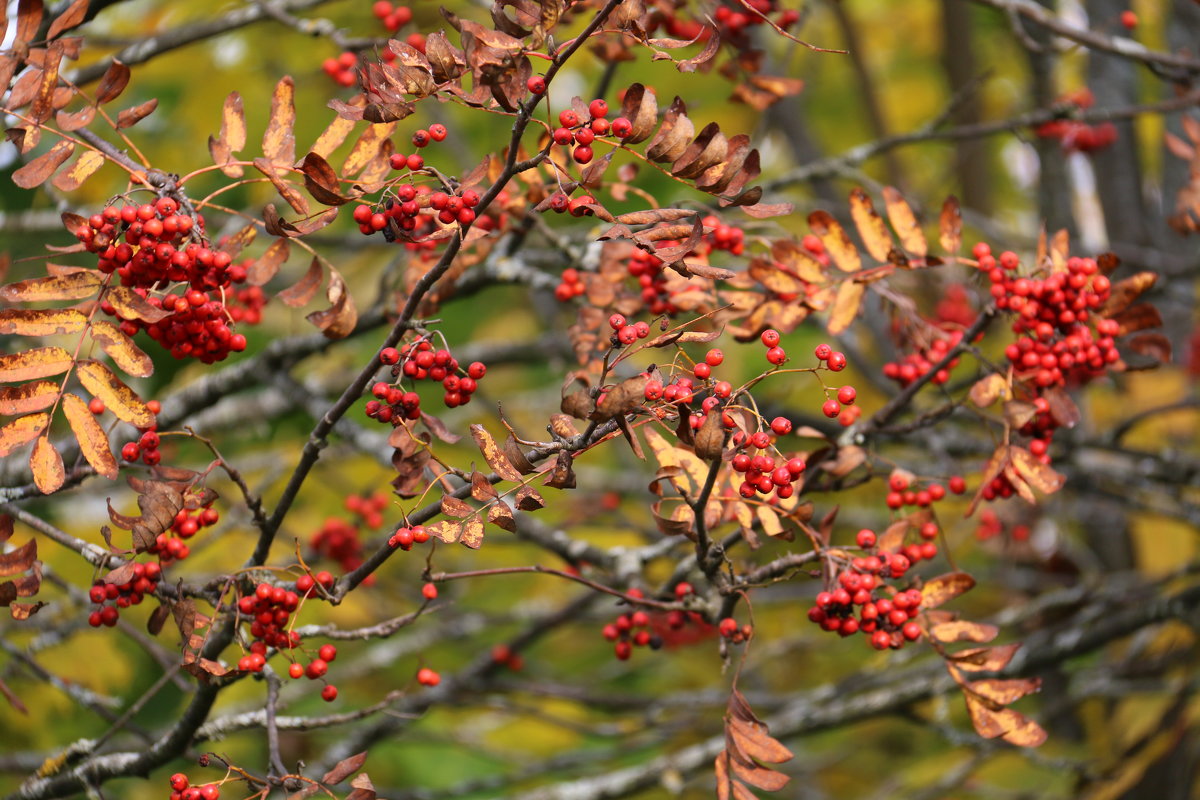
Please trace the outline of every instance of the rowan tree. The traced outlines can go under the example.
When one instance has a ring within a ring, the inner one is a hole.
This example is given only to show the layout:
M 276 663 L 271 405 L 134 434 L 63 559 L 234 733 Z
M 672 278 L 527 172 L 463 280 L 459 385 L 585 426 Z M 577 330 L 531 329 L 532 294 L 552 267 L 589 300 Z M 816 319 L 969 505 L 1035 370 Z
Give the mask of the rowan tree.
M 757 0 L 507 0 L 409 5 L 273 0 L 230 6 L 24 0 L 9 5 L 0 68 L 9 159 L 0 314 L 0 522 L 1 771 L 12 800 L 77 796 L 350 798 L 711 796 L 939 796 L 1190 797 L 1196 762 L 1194 679 L 1197 609 L 1194 276 L 1200 173 L 1195 6 L 1144 7 L 1103 0 L 1070 15 L 1030 0 L 960 0 L 907 4 Z

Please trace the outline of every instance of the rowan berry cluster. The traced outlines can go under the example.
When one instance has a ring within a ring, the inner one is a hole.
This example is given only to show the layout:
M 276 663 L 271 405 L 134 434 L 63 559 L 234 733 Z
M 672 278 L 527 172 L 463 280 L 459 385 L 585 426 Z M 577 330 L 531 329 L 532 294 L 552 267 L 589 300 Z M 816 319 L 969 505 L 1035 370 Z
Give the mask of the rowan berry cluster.
M 181 509 L 176 515 L 170 528 L 157 535 L 154 545 L 147 550 L 158 556 L 160 564 L 164 567 L 176 561 L 186 559 L 191 553 L 186 541 L 196 535 L 201 528 L 214 526 L 219 520 L 220 516 L 218 511 L 210 506 L 193 509 Z
M 441 678 L 440 674 L 430 668 L 420 668 L 416 674 L 416 678 L 419 684 L 428 687 L 435 687 L 440 684 Z
M 389 546 L 394 548 L 398 547 L 406 551 L 411 549 L 414 544 L 419 544 L 427 542 L 430 536 L 422 524 L 409 527 L 400 527 L 389 539 Z
M 1113 122 L 1104 122 L 1097 125 L 1092 125 L 1072 119 L 1055 119 L 1038 125 L 1034 130 L 1035 135 L 1044 139 L 1056 139 L 1060 141 L 1064 151 L 1090 153 L 1106 148 L 1115 142 L 1118 136 L 1117 130 Z M 1085 110 L 1094 104 L 1094 97 L 1091 91 L 1085 88 L 1068 94 L 1058 100 L 1059 102 Z
M 868 551 L 869 555 L 856 557 L 838 574 L 835 587 L 817 594 L 815 605 L 808 610 L 808 618 L 826 631 L 836 632 L 845 637 L 858 633 L 868 636 L 872 647 L 879 650 L 900 648 L 907 642 L 920 638 L 922 630 L 919 624 L 913 621 L 921 610 L 921 592 L 915 589 L 894 591 L 884 581 L 902 579 L 913 562 L 901 552 L 875 551 L 876 534 L 865 528 L 857 536 L 858 545 Z M 877 594 L 885 589 L 892 592 L 889 597 Z
M 169 783 L 172 790 L 169 800 L 219 800 L 220 794 L 219 784 L 209 783 L 196 786 L 191 785 L 188 777 L 182 773 L 177 773 L 170 776 Z
M 318 648 L 317 655 L 304 665 L 297 661 L 292 662 L 289 666 L 289 676 L 295 680 L 305 676 L 310 680 L 322 680 L 328 672 L 329 664 L 337 658 L 337 648 L 333 644 L 327 643 Z M 320 694 L 323 700 L 331 703 L 338 695 L 338 690 L 336 686 L 326 683 Z
M 607 117 L 609 111 L 607 102 L 602 99 L 595 99 L 590 102 L 587 108 L 588 118 L 585 122 L 575 109 L 566 109 L 560 112 L 558 117 L 559 125 L 552 133 L 554 144 L 570 149 L 571 158 L 580 165 L 588 164 L 594 157 L 592 145 L 597 136 L 611 135 L 618 139 L 628 138 L 632 131 L 632 123 L 627 118 L 618 117 L 610 123 Z M 527 86 L 533 94 L 542 94 L 545 90 L 545 80 L 537 76 L 528 79 Z
M 483 362 L 473 362 L 464 369 L 447 349 L 435 349 L 428 339 L 423 339 L 395 348 L 384 348 L 379 355 L 380 364 L 391 366 L 391 374 L 396 381 L 392 383 L 381 381 L 375 383 L 371 390 L 374 399 L 367 401 L 365 408 L 366 415 L 382 423 L 398 425 L 404 420 L 415 420 L 421 417 L 420 397 L 414 390 L 405 391 L 400 384 L 406 378 L 413 382 L 427 380 L 441 383 L 444 391 L 443 401 L 448 409 L 469 403 L 487 369 Z
M 118 274 L 121 285 L 132 289 L 167 315 L 152 323 L 139 318 L 122 320 L 120 327 L 129 336 L 143 330 L 176 358 L 194 357 L 207 364 L 222 360 L 232 351 L 239 352 L 246 348 L 245 335 L 233 333 L 231 325 L 235 320 L 227 305 L 234 284 L 246 281 L 246 263 L 234 263 L 228 252 L 210 249 L 203 240 L 203 218 L 181 213 L 178 202 L 166 196 L 152 204 L 111 206 L 89 218 L 88 225 L 77 228 L 75 234 L 90 252 L 97 253 L 99 271 Z M 256 312 L 265 301 L 261 291 L 244 294 L 248 305 L 254 303 Z M 105 313 L 119 317 L 116 307 L 106 299 L 100 305 Z M 254 314 L 242 314 L 247 323 L 255 320 Z
M 238 667 L 244 671 L 260 672 L 265 664 L 267 649 L 288 650 L 299 647 L 301 640 L 299 632 L 289 629 L 290 616 L 300 606 L 300 594 L 264 582 L 257 585 L 253 593 L 240 596 L 237 605 L 239 612 L 250 620 L 250 635 L 254 640 L 250 646 L 250 652 L 239 660 Z
M 362 564 L 363 545 L 359 525 L 347 520 L 332 517 L 325 520 L 322 526 L 310 539 L 309 546 L 317 556 L 336 561 L 345 573 L 351 571 Z M 371 496 L 349 495 L 345 501 L 345 508 L 358 517 L 358 522 L 370 529 L 379 528 L 383 523 L 382 511 L 388 507 L 389 500 L 386 494 L 379 492 Z M 368 576 L 365 582 L 371 582 L 374 576 Z
M 738 490 L 743 498 L 750 499 L 759 494 L 769 495 L 773 492 L 780 500 L 792 497 L 795 491 L 795 485 L 808 467 L 804 456 L 791 456 L 778 462 L 767 450 L 773 446 L 772 438 L 765 432 L 759 431 L 747 437 L 735 434 L 732 441 L 736 450 L 751 448 L 757 451 L 754 456 L 740 451 L 732 457 L 731 466 L 734 471 L 743 475 L 743 481 Z M 781 430 L 785 433 L 790 431 L 792 425 L 786 419 L 779 417 L 772 421 L 772 431 Z M 786 428 L 779 422 L 786 423 Z
M 720 635 L 736 645 L 747 641 L 751 638 L 753 631 L 752 626 L 748 624 L 740 625 L 732 616 L 721 619 L 718 625 L 718 631 Z
M 122 458 L 127 462 L 134 462 L 140 459 L 148 466 L 154 466 L 161 463 L 161 454 L 159 450 L 161 439 L 157 431 L 157 424 L 140 430 L 140 437 L 135 441 L 126 442 L 121 449 Z M 151 413 L 158 414 L 161 410 L 161 404 L 156 400 L 146 401 L 146 406 Z M 90 406 L 92 411 L 96 414 L 96 406 Z M 102 406 L 99 413 L 104 413 Z
M 506 644 L 497 644 L 491 648 L 491 658 L 493 663 L 511 670 L 515 672 L 523 669 L 524 663 L 522 656 Z
M 752 30 L 768 21 L 766 16 L 779 11 L 774 24 L 785 30 L 799 20 L 799 12 L 793 9 L 779 10 L 779 4 L 774 0 L 748 0 L 743 4 L 736 1 L 729 5 L 719 5 L 714 14 L 714 19 L 718 25 L 718 31 L 723 41 L 728 41 L 740 48 L 746 47 L 750 41 L 749 37 Z
M 1048 390 L 1085 383 L 1105 374 L 1121 358 L 1114 339 L 1120 332 L 1119 322 L 1109 319 L 1094 319 L 1092 315 L 1106 303 L 1111 293 L 1111 282 L 1094 259 L 1073 257 L 1066 260 L 1065 270 L 1037 278 L 1020 275 L 1020 259 L 1014 252 L 1005 251 L 997 259 L 985 242 L 973 248 L 980 270 L 987 274 L 996 306 L 1015 314 L 1011 329 L 1019 337 L 1004 350 L 1019 386 L 1035 409 L 1033 416 L 1018 429 L 1021 434 L 1030 437 L 1029 451 L 1043 463 L 1050 463 L 1049 446 L 1060 422 L 1045 394 Z M 982 489 L 985 500 L 1010 497 L 1015 490 L 1002 474 Z
M 604 625 L 601 632 L 603 637 L 614 644 L 614 654 L 618 660 L 627 660 L 631 657 L 634 647 L 648 647 L 654 650 L 660 649 L 663 644 L 662 638 L 651 630 L 651 617 L 646 611 L 639 609 L 618 615 L 614 621 Z M 638 599 L 644 598 L 644 594 L 640 589 L 634 588 L 627 592 L 628 596 Z
M 128 581 L 118 584 L 97 580 L 89 591 L 89 600 L 98 607 L 89 614 L 88 623 L 91 627 L 112 627 L 116 625 L 119 617 L 119 610 L 142 602 L 145 596 L 154 592 L 161 577 L 161 568 L 159 564 L 135 562 L 132 566 L 132 575 Z

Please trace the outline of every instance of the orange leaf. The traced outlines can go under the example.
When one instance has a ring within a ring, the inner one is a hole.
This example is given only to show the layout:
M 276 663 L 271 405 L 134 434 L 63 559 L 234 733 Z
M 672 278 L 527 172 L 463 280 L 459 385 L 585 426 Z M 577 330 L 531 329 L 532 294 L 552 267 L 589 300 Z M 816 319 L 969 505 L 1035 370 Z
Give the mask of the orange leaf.
M 918 257 L 924 257 L 927 252 L 927 243 L 920 226 L 911 208 L 900 193 L 892 187 L 884 187 L 883 193 L 889 219 L 899 238 L 902 245 L 907 252 Z
M 481 424 L 472 424 L 470 427 L 472 436 L 489 466 L 503 479 L 514 482 L 521 482 L 521 473 L 516 469 L 505 455 L 489 432 Z
M 1033 487 L 1045 494 L 1051 494 L 1061 489 L 1065 482 L 1065 477 L 1058 473 L 1051 467 L 1038 461 L 1029 451 L 1019 447 L 1010 447 L 1010 454 L 1012 465 L 1020 476 Z
M 51 494 L 61 488 L 65 481 L 65 471 L 62 456 L 49 440 L 48 436 L 41 436 L 36 440 L 30 459 L 30 465 L 35 485 L 44 494 Z
M 72 309 L 0 309 L 0 334 L 8 334 L 33 337 L 69 334 L 83 330 L 87 323 L 87 317 L 79 311 Z
M 323 275 L 323 270 L 318 259 L 314 257 L 305 275 L 294 285 L 278 293 L 277 297 L 290 307 L 300 307 L 308 303 L 315 295 L 321 283 Z
M 247 280 L 251 285 L 260 286 L 265 284 L 278 273 L 280 266 L 288 259 L 290 252 L 290 246 L 287 238 L 276 238 L 267 249 L 248 269 Z M 319 283 L 319 276 L 313 288 L 313 293 Z
M 845 331 L 857 316 L 866 290 L 865 285 L 854 281 L 845 281 L 839 287 L 830 314 L 827 326 L 829 333 L 835 335 Z
M 965 572 L 954 572 L 941 575 L 927 581 L 921 589 L 922 599 L 922 608 L 929 609 L 938 607 L 971 589 L 975 584 L 974 578 Z
M 149 303 L 146 299 L 128 287 L 117 286 L 112 288 L 106 293 L 105 298 L 114 308 L 118 316 L 126 320 L 139 320 L 152 324 L 160 321 L 171 315 L 172 312 L 166 311 Z
M 850 211 L 862 239 L 872 257 L 881 262 L 886 261 L 888 254 L 892 247 L 892 240 L 885 223 L 875 210 L 869 196 L 862 188 L 856 187 L 850 193 Z
M 262 149 L 265 157 L 281 174 L 295 162 L 295 146 L 294 127 L 296 116 L 294 101 L 295 84 L 291 76 L 284 76 L 277 84 L 272 96 L 269 120 L 262 139 Z
M 71 166 L 56 175 L 52 181 L 52 185 L 64 192 L 71 192 L 77 189 L 105 163 L 105 156 L 98 151 L 89 149 L 82 152 Z
M 151 358 L 135 344 L 132 339 L 115 325 L 105 320 L 97 320 L 92 323 L 89 333 L 118 367 L 131 376 L 140 377 L 150 377 L 154 371 L 154 364 Z
M 101 79 L 95 94 L 95 101 L 99 105 L 109 102 L 119 96 L 127 86 L 131 76 L 131 71 L 129 67 L 117 59 L 113 59 Z
M 0 381 L 11 382 L 27 380 L 59 374 L 67 370 L 73 362 L 71 354 L 59 347 L 43 347 L 0 356 Z
M 155 416 L 137 394 L 125 384 L 103 363 L 93 360 L 84 360 L 77 363 L 76 372 L 80 381 L 89 392 L 103 401 L 108 409 L 112 411 L 117 417 L 139 428 L 149 428 L 155 424 Z
M 962 220 L 961 211 L 957 198 L 951 195 L 944 201 L 940 217 L 940 233 L 939 242 L 944 251 L 952 255 L 957 253 L 961 246 L 962 240 L 961 232 L 962 228 Z
M 90 0 L 75 0 L 52 22 L 47 32 L 46 38 L 51 41 L 64 31 L 79 25 L 84 21 Z
M 81 452 L 90 465 L 100 474 L 112 480 L 118 477 L 119 466 L 111 451 L 107 434 L 88 408 L 87 403 L 73 393 L 68 393 L 63 396 L 63 410 L 73 432 L 79 443 Z
M 992 641 L 999 634 L 999 630 L 996 626 L 963 620 L 957 620 L 935 624 L 930 628 L 929 633 L 934 639 L 943 642 L 962 642 L 966 641 L 984 643 Z
M 34 381 L 17 386 L 5 387 L 0 390 L 0 415 L 11 416 L 42 410 L 52 405 L 57 399 L 60 387 L 56 382 L 48 381 Z
M 40 412 L 19 417 L 0 428 L 0 457 L 6 457 L 18 448 L 37 438 L 48 426 L 50 422 L 50 414 L 46 412 Z
M 846 232 L 831 214 L 822 210 L 811 212 L 808 218 L 809 227 L 821 240 L 834 263 L 844 272 L 856 272 L 862 268 L 861 256 Z
M 1039 678 L 1020 678 L 1016 679 L 984 679 L 970 682 L 965 689 L 1000 705 L 1008 705 L 1015 702 L 1025 696 L 1040 690 L 1041 683 Z

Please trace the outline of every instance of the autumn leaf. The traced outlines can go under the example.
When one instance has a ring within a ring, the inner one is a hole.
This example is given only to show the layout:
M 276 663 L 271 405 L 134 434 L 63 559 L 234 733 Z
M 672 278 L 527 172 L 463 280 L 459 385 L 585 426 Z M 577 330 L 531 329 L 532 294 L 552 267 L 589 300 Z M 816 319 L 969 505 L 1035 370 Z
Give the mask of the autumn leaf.
M 76 365 L 76 373 L 80 381 L 91 394 L 104 402 L 106 407 L 122 420 L 142 429 L 151 428 L 155 423 L 155 416 L 137 394 L 114 374 L 107 366 L 100 362 L 92 360 L 83 360 Z
M 81 452 L 90 465 L 100 474 L 112 480 L 118 477 L 119 466 L 111 451 L 107 434 L 89 409 L 87 403 L 73 393 L 66 393 L 63 397 L 63 411 L 79 444 Z
M 954 572 L 941 575 L 926 581 L 921 589 L 922 601 L 922 608 L 929 609 L 937 608 L 949 601 L 970 590 L 975 584 L 974 578 L 965 572 Z

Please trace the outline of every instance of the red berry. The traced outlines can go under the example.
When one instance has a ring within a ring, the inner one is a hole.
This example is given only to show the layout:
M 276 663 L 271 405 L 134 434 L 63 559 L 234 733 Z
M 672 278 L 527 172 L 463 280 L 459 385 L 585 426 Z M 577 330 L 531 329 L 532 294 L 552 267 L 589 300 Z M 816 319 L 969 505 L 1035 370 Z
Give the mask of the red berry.
M 770 424 L 771 429 L 776 435 L 781 436 L 791 433 L 792 425 L 791 421 L 783 417 L 775 417 Z
M 719 349 L 714 348 L 707 352 L 705 358 L 705 363 L 712 367 L 718 366 L 722 364 L 724 359 L 723 352 Z
M 576 162 L 580 164 L 587 164 L 593 159 L 593 151 L 590 146 L 581 144 L 573 150 L 573 157 Z
M 95 415 L 103 414 L 105 410 L 105 405 L 102 400 L 96 397 L 93 397 L 88 404 L 89 411 Z
M 324 687 L 321 692 L 322 699 L 327 702 L 332 702 L 337 698 L 338 692 L 337 687 L 331 684 Z
M 782 348 L 777 346 L 773 346 L 766 352 L 766 360 L 770 363 L 777 366 L 783 364 L 787 359 L 786 351 Z
M 608 110 L 608 104 L 602 99 L 594 99 L 589 105 L 589 112 L 592 118 L 601 118 L 606 117 Z
M 837 394 L 838 401 L 844 405 L 849 405 L 853 404 L 856 398 L 856 390 L 853 386 L 848 385 L 840 387 Z
M 432 687 L 437 686 L 440 682 L 440 675 L 434 670 L 427 668 L 421 668 L 417 674 L 417 681 L 422 685 Z
M 821 343 L 815 348 L 814 353 L 817 358 L 822 361 L 828 359 L 833 352 L 831 346 L 825 343 Z
M 963 494 L 966 489 L 966 484 L 964 479 L 960 476 L 951 476 L 948 482 L 949 487 L 951 492 L 955 494 Z
M 632 122 L 628 119 L 624 117 L 618 117 L 612 121 L 611 127 L 611 131 L 613 135 L 621 139 L 631 137 L 633 129 Z
M 1121 13 L 1120 18 L 1121 23 L 1127 30 L 1132 30 L 1138 25 L 1138 18 L 1135 12 L 1131 10 L 1127 10 Z
M 826 400 L 822 407 L 822 413 L 827 417 L 831 419 L 837 417 L 841 410 L 841 406 L 837 399 L 830 399 Z
M 627 321 L 624 315 L 618 313 L 614 313 L 609 317 L 608 324 L 614 331 L 620 329 L 626 325 Z
M 175 791 L 181 792 L 189 786 L 189 780 L 187 776 L 181 773 L 176 773 L 170 777 L 169 781 L 171 788 Z
M 829 369 L 836 372 L 844 369 L 846 365 L 846 359 L 844 354 L 840 352 L 832 352 L 826 361 Z
M 570 109 L 567 109 L 560 112 L 559 117 L 560 125 L 566 128 L 572 128 L 579 124 L 579 118 L 575 111 Z
M 321 659 L 327 662 L 331 662 L 335 660 L 337 656 L 337 649 L 335 645 L 328 643 L 321 646 L 318 651 L 318 654 Z
M 768 329 L 761 334 L 760 338 L 763 345 L 769 348 L 773 348 L 778 346 L 780 341 L 780 334 L 775 329 Z
M 444 140 L 448 133 L 447 128 L 443 125 L 439 123 L 435 123 L 429 127 L 428 131 L 431 138 L 435 141 L 440 142 Z
M 304 675 L 304 668 L 299 662 L 293 662 L 289 667 L 288 672 L 290 677 L 294 679 L 298 679 Z
M 436 599 L 438 595 L 438 591 L 436 585 L 432 583 L 425 583 L 422 587 L 422 594 L 425 599 L 430 600 Z
M 545 93 L 547 86 L 544 77 L 540 76 L 532 76 L 527 81 L 527 89 L 532 93 L 536 95 L 541 95 Z

